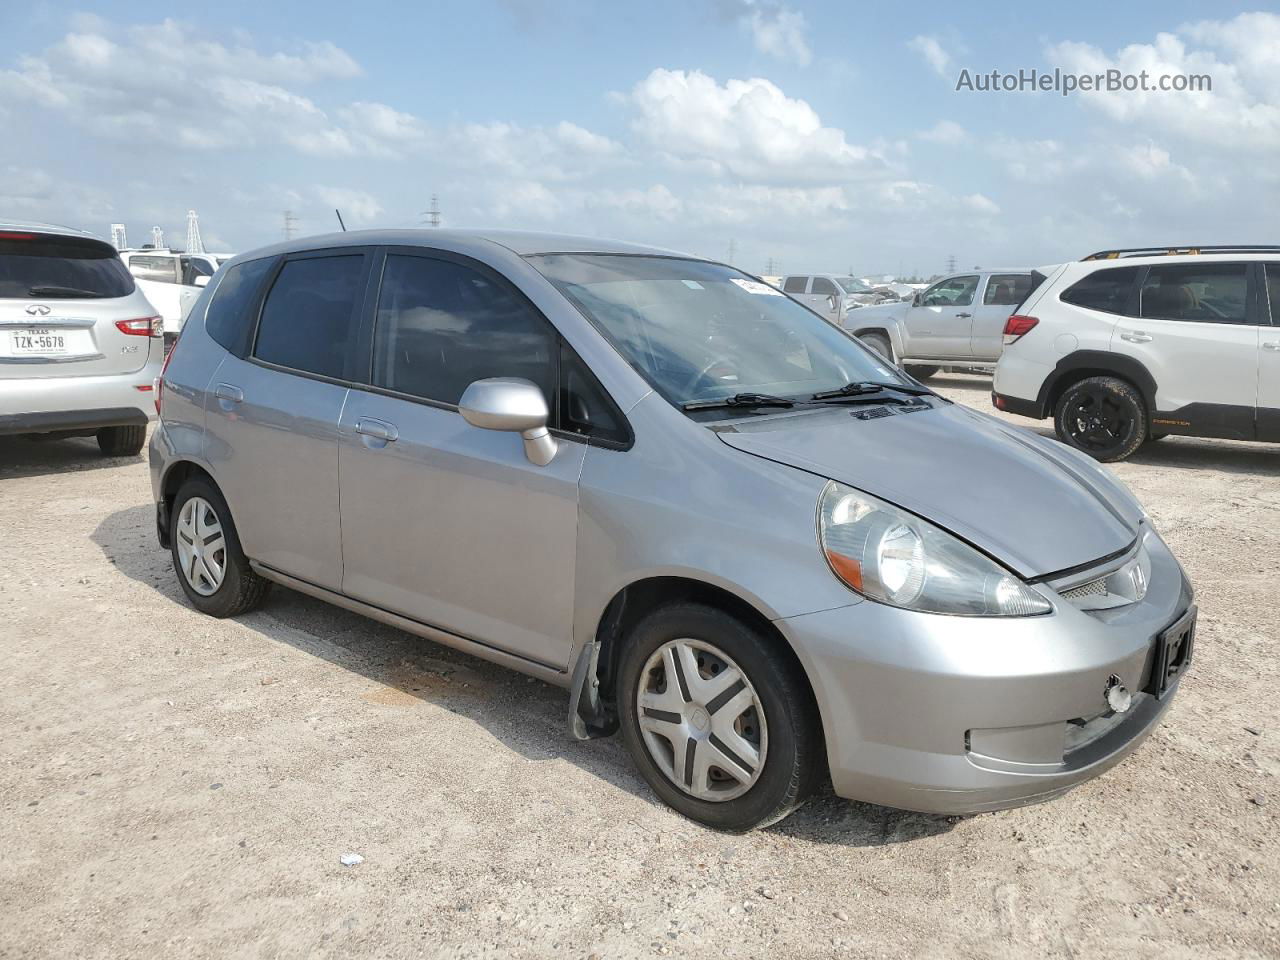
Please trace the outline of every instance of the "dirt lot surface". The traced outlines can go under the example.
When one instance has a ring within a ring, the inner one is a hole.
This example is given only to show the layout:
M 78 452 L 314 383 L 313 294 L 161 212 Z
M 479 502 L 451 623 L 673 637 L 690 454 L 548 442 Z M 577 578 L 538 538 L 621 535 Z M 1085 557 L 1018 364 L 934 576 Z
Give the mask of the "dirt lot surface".
M 242 956 L 709 957 L 1280 957 L 1280 687 L 1277 577 L 1280 570 L 1280 448 L 1173 438 L 1149 446 L 1115 470 L 1138 494 L 1197 584 L 1201 616 L 1197 662 L 1166 722 L 1118 769 L 1047 805 L 952 821 L 822 797 L 777 827 L 745 836 L 720 835 L 677 817 L 655 801 L 616 740 L 576 744 L 565 737 L 566 693 L 278 588 L 262 610 L 232 622 L 203 618 L 186 603 L 154 535 L 148 475 L 144 460 L 104 460 L 86 439 L 39 444 L 0 438 L 0 955 L 5 958 Z M 948 375 L 937 381 L 947 394 L 986 410 L 989 381 Z M 359 866 L 340 865 L 345 853 L 364 856 Z

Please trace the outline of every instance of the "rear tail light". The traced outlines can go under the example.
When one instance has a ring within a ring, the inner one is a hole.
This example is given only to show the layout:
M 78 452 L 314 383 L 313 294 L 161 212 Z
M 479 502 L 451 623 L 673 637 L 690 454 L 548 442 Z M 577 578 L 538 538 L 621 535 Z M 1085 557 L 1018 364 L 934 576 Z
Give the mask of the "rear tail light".
M 119 330 L 126 335 L 159 337 L 163 336 L 163 319 L 159 316 L 147 317 L 117 321 L 116 325 Z
M 1006 322 L 1003 332 L 1003 343 L 1007 346 L 1013 344 L 1039 324 L 1039 320 L 1035 317 L 1015 314 L 1010 316 Z

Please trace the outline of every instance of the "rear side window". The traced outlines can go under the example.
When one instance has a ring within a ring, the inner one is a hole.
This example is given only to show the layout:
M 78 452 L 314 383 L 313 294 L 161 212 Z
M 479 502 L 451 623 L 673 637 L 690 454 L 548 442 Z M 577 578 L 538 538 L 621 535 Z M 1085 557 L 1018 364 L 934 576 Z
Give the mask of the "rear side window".
M 386 258 L 378 304 L 374 343 L 374 386 L 455 406 L 468 385 L 477 380 L 493 377 L 514 377 L 528 379 L 542 388 L 550 410 L 555 410 L 559 341 L 555 329 L 511 289 L 479 271 L 452 261 L 393 254 Z
M 806 290 L 807 277 L 799 276 L 787 277 L 783 286 L 784 292 L 794 294 L 803 294 Z
M 15 231 L 0 233 L 0 298 L 25 299 L 99 299 L 125 297 L 136 289 L 133 279 L 114 248 L 103 242 L 87 238 L 63 237 Z
M 273 262 L 270 258 L 244 262 L 229 268 L 217 286 L 206 313 L 205 326 L 210 336 L 226 349 L 241 357 L 246 355 L 254 324 L 253 312 L 263 280 Z
M 1006 274 L 1002 275 L 993 275 L 989 277 L 984 296 L 984 305 L 1016 306 L 1022 302 L 1031 291 L 1031 276 L 1027 274 Z
M 1098 270 L 1083 278 L 1061 293 L 1060 300 L 1070 304 L 1104 312 L 1119 314 L 1124 312 L 1138 274 L 1138 267 L 1121 267 Z
M 813 281 L 811 293 L 817 295 L 823 295 L 828 296 L 836 294 L 836 287 L 831 281 L 823 277 L 815 277 Z
M 357 309 L 365 259 L 363 255 L 339 255 L 304 258 L 285 262 L 263 305 L 254 353 L 259 360 L 292 369 L 337 379 L 344 378 L 347 363 L 356 342 Z
M 1141 290 L 1140 315 L 1145 318 L 1241 324 L 1247 323 L 1247 264 L 1200 264 L 1157 265 L 1150 268 Z

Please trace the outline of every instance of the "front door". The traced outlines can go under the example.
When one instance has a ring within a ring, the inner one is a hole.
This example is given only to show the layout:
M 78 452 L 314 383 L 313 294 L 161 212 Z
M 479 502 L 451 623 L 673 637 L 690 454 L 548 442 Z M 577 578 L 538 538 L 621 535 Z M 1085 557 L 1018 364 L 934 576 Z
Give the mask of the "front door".
M 962 275 L 941 280 L 924 291 L 918 303 L 908 309 L 905 324 L 907 337 L 905 348 L 909 358 L 941 359 L 972 358 L 971 331 L 975 296 L 979 279 L 979 275 Z
M 840 310 L 843 298 L 835 283 L 827 277 L 815 276 L 812 280 L 809 294 L 807 296 L 807 301 L 810 308 L 833 324 L 839 324 Z
M 1152 414 L 1154 433 L 1187 433 L 1236 439 L 1254 439 L 1259 386 L 1260 316 L 1251 301 L 1253 264 L 1200 262 L 1150 266 L 1143 280 L 1135 316 L 1123 316 L 1113 329 L 1111 349 L 1139 360 L 1156 381 L 1156 409 Z
M 341 587 L 341 548 L 338 470 L 338 424 L 355 363 L 356 328 L 370 257 L 360 251 L 297 255 L 286 260 L 266 297 L 249 360 L 228 355 L 218 367 L 208 387 L 206 453 L 233 514 L 244 551 L 252 559 L 313 584 L 336 591 Z
M 1030 289 L 1031 279 L 1030 273 L 989 274 L 971 322 L 971 346 L 974 359 L 986 362 L 996 362 L 1002 353 L 1004 329 L 1009 316 L 1025 298 Z
M 565 669 L 571 649 L 579 480 L 586 446 L 563 441 L 553 462 L 540 468 L 527 460 L 520 435 L 473 428 L 457 411 L 456 403 L 471 381 L 499 376 L 529 379 L 543 388 L 553 409 L 560 343 L 555 329 L 504 279 L 466 258 L 428 251 L 388 251 L 374 324 L 372 388 L 352 391 L 342 415 L 339 448 L 345 593 L 359 600 L 557 669 Z

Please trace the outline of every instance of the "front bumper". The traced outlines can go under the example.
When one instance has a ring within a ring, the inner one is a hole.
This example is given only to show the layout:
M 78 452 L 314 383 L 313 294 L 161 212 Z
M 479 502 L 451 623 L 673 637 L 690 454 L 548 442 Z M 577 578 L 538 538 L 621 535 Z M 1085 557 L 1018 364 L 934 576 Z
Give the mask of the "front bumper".
M 1057 598 L 1054 614 L 1031 618 L 963 618 L 914 613 L 871 602 L 777 621 L 797 651 L 812 682 L 823 719 L 831 776 L 837 793 L 848 798 L 931 813 L 965 814 L 1016 806 L 1052 798 L 1116 765 L 1138 746 L 1168 709 L 1178 682 L 1159 699 L 1145 691 L 1151 679 L 1157 637 L 1189 607 L 1193 593 L 1179 565 L 1162 542 L 1153 537 L 1151 587 L 1141 603 L 1089 614 Z M 1114 675 L 1134 694 L 1132 706 L 1123 714 L 1111 713 L 1105 692 Z

